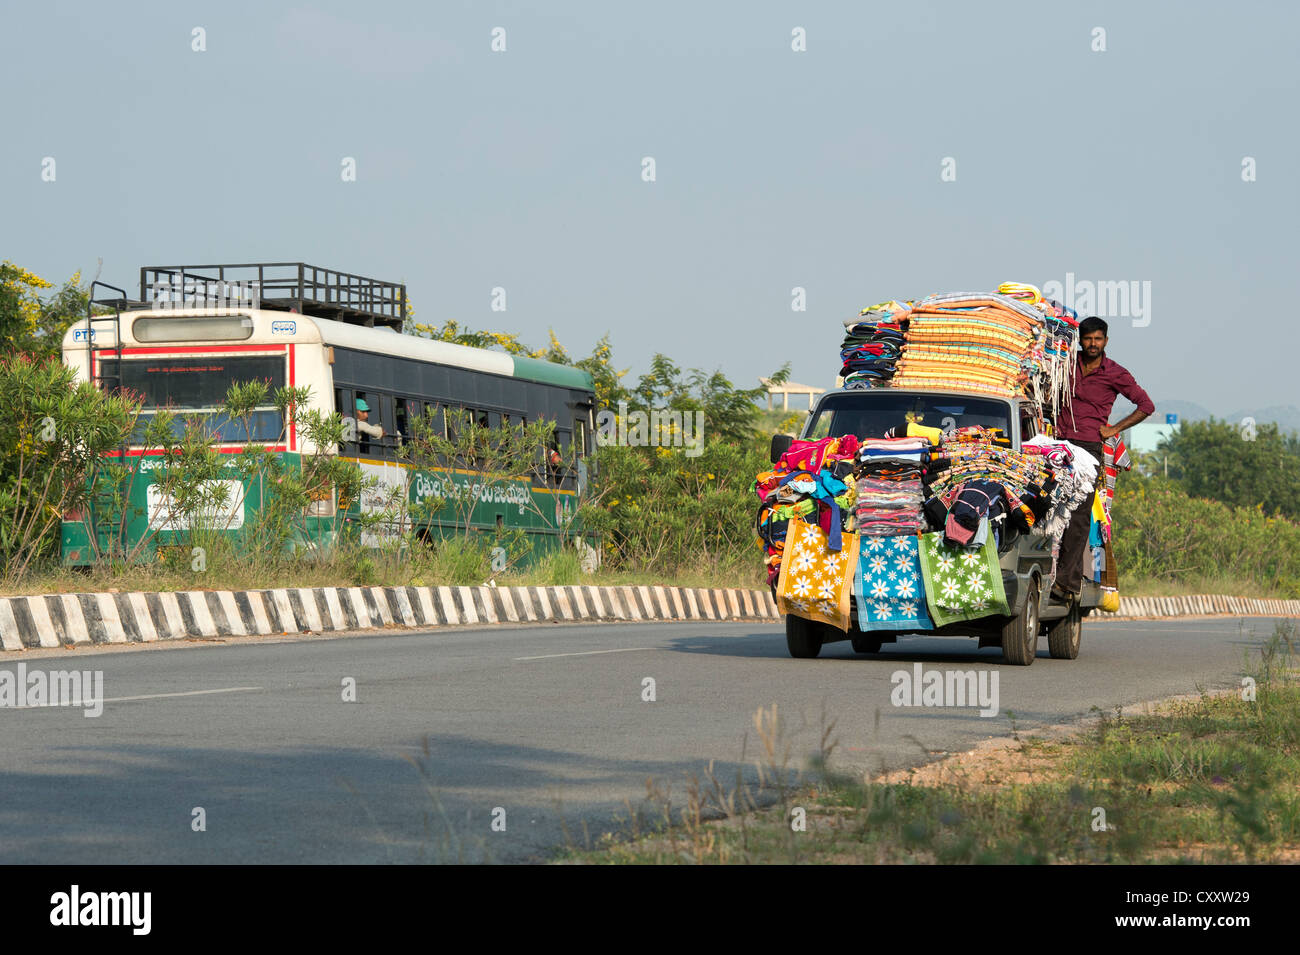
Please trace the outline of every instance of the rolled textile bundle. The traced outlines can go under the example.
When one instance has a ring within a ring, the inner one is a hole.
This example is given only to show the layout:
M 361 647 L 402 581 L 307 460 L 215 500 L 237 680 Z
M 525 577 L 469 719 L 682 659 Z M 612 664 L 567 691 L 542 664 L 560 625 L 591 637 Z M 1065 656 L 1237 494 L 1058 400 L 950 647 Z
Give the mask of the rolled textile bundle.
M 1014 282 L 1003 282 L 997 289 L 998 293 L 1034 304 L 1044 300 L 1039 289 L 1032 285 Z

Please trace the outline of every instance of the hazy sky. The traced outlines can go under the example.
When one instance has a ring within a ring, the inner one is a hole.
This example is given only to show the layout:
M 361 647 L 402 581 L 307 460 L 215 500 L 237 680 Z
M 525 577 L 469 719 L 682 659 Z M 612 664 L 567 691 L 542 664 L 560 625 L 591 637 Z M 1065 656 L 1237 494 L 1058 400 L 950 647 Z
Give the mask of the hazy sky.
M 832 386 L 844 317 L 879 299 L 992 288 L 1002 280 L 1149 283 L 1150 300 L 1111 321 L 1111 352 L 1154 397 L 1194 400 L 1216 412 L 1297 402 L 1297 321 L 1291 287 L 1297 264 L 1300 67 L 1297 7 L 1280 3 L 575 3 L 4 3 L 0 31 L 0 75 L 9 105 L 0 141 L 0 255 L 59 282 L 78 269 L 135 291 L 140 265 L 297 260 L 407 283 L 419 319 L 511 331 L 540 344 L 552 327 L 572 353 L 585 354 L 605 331 L 633 381 L 655 350 L 748 383 L 790 359 L 795 381 Z M 506 312 L 491 311 L 492 288 L 506 289 Z M 806 312 L 791 311 L 793 288 L 806 289 Z M 343 157 L 355 159 L 356 182 L 342 181 Z M 492 51 L 493 28 L 505 29 L 505 52 Z M 643 157 L 654 157 L 655 181 L 643 180 Z M 45 157 L 54 158 L 55 181 L 42 180 Z M 1253 158 L 1255 181 L 1243 181 L 1244 158 Z

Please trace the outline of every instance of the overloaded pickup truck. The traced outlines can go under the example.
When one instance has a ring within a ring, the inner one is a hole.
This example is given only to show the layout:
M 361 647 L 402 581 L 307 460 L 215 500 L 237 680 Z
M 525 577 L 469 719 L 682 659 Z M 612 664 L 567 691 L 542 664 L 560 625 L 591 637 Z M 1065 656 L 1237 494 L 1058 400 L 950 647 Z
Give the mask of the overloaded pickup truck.
M 980 647 L 1001 646 L 1006 663 L 1029 666 L 1034 661 L 1040 637 L 1046 636 L 1051 658 L 1075 659 L 1079 654 L 1082 619 L 1101 603 L 1101 587 L 1085 578 L 1079 600 L 1067 606 L 1051 597 L 1052 569 L 1051 541 L 1045 537 L 1022 533 L 1006 527 L 999 549 L 999 561 L 1011 617 L 993 616 L 943 626 L 931 631 L 902 631 L 977 638 Z M 883 388 L 827 391 L 810 413 L 800 438 L 813 440 L 851 434 L 860 438 L 877 436 L 904 420 L 944 430 L 976 425 L 1004 429 L 1015 450 L 1034 435 L 1034 414 L 1024 402 L 982 394 Z M 785 617 L 788 649 L 793 657 L 816 657 L 824 644 L 848 639 L 859 653 L 878 653 L 883 643 L 896 642 L 899 632 L 857 629 L 857 603 L 853 601 L 849 631 L 789 614 Z M 775 464 L 795 438 L 780 433 L 772 437 L 771 458 Z

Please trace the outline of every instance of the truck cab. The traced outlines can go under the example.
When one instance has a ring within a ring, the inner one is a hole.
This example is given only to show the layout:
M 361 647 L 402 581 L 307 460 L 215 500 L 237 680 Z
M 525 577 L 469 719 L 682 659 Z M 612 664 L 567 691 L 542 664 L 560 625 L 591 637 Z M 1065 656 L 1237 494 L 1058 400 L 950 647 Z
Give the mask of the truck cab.
M 999 545 L 999 562 L 1012 617 L 995 616 L 941 627 L 927 634 L 976 637 L 980 646 L 1001 646 L 1008 662 L 1026 666 L 1034 661 L 1039 636 L 1047 636 L 1052 657 L 1074 659 L 1078 655 L 1082 618 L 1101 602 L 1100 586 L 1085 579 L 1079 601 L 1068 606 L 1051 598 L 1052 556 L 1050 539 L 1007 528 Z M 880 437 L 890 428 L 911 422 L 945 431 L 975 425 L 1004 430 L 1016 451 L 1036 433 L 1034 407 L 1024 400 L 960 391 L 879 388 L 875 389 L 839 389 L 823 394 L 809 414 L 800 437 L 809 440 L 852 434 L 860 438 Z M 859 631 L 854 601 L 849 631 L 787 615 L 787 638 L 793 656 L 814 656 L 822 644 L 849 639 L 857 652 L 876 653 L 884 642 L 895 642 L 899 634 L 891 631 Z M 793 436 L 775 435 L 771 446 L 774 464 Z

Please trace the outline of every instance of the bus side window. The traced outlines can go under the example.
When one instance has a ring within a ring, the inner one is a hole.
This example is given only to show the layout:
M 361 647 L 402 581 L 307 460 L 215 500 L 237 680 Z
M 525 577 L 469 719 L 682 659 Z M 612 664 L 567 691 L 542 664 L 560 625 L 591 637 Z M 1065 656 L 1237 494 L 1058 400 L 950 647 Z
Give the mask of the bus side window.
M 557 441 L 561 462 L 555 470 L 557 474 L 555 484 L 559 487 L 571 487 L 573 482 L 571 471 L 573 449 L 572 448 L 572 433 L 567 429 L 557 429 L 556 433 Z
M 371 400 L 371 408 L 370 421 L 383 430 L 383 436 L 374 442 L 377 451 L 382 458 L 392 459 L 395 446 L 394 425 L 394 400 L 391 395 L 381 394 Z
M 424 406 L 424 422 L 431 435 L 440 438 L 446 438 L 446 431 L 444 419 L 444 407 L 436 402 L 427 402 Z
M 376 449 L 373 444 L 377 440 L 368 429 L 376 426 L 379 414 L 378 397 L 373 393 L 357 391 L 354 396 L 351 413 L 355 421 L 357 453 L 362 456 L 370 456 Z M 362 420 L 364 410 L 365 421 Z
M 351 389 L 335 389 L 335 410 L 343 421 L 343 441 L 340 447 L 343 454 L 349 456 L 356 456 L 358 452 L 358 445 L 359 433 L 355 427 L 356 415 L 353 395 Z
M 445 406 L 446 425 L 446 436 L 448 441 L 454 443 L 458 440 L 458 435 L 461 425 L 461 421 L 463 410 L 457 406 L 449 404 Z
M 397 398 L 395 404 L 395 423 L 394 427 L 396 444 L 400 447 L 404 439 L 409 436 L 409 413 L 418 413 L 418 402 L 405 398 Z
M 434 454 L 433 461 L 441 467 L 447 464 L 444 454 L 433 452 L 432 442 L 436 440 L 445 440 L 446 436 L 444 410 L 444 406 L 437 402 L 412 403 L 419 406 L 413 408 L 411 424 L 412 428 L 411 437 L 419 437 L 422 456 Z M 415 426 L 418 417 L 419 427 Z
M 587 435 L 586 420 L 574 418 L 574 432 L 576 443 L 576 453 L 578 457 L 586 457 L 589 452 L 589 447 L 587 441 Z

